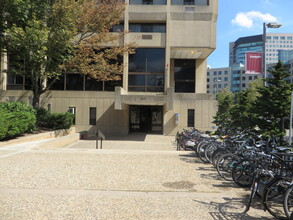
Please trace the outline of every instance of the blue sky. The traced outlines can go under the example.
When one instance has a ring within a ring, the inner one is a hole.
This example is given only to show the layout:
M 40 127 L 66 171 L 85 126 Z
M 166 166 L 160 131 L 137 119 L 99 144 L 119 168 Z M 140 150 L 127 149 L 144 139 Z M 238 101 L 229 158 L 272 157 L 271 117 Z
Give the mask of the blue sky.
M 267 32 L 288 33 L 293 33 L 293 0 L 218 0 L 219 9 L 218 10 L 217 33 L 217 44 L 216 49 L 208 58 L 208 65 L 213 68 L 228 67 L 229 63 L 229 42 L 235 41 L 240 37 L 262 34 L 263 32 L 263 22 L 277 22 L 283 25 L 277 29 L 267 29 Z

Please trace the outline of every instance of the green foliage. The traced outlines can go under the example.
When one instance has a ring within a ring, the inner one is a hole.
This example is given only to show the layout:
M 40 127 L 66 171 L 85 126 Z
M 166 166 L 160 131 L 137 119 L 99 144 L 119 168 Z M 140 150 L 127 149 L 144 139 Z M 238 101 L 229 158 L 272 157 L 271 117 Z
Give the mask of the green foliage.
M 234 96 L 232 93 L 226 90 L 223 90 L 217 94 L 218 108 L 218 110 L 215 117 L 214 118 L 214 123 L 218 126 L 219 130 L 225 129 L 230 127 L 232 118 L 231 119 L 231 114 L 230 114 L 233 103 L 232 101 Z M 224 132 L 225 134 L 225 131 L 221 131 Z
M 287 72 L 283 64 L 280 60 L 273 68 L 272 70 L 268 70 L 273 77 L 266 80 L 268 86 L 264 86 L 257 88 L 260 95 L 256 100 L 255 105 L 250 109 L 255 115 L 255 124 L 261 130 L 263 135 L 270 136 L 280 136 L 284 135 L 281 130 L 281 126 L 280 125 L 283 117 L 288 117 L 290 114 L 290 97 L 292 89 L 292 84 L 286 82 L 285 80 L 289 75 L 288 70 Z
M 43 82 L 47 79 L 55 80 L 62 72 L 61 65 L 70 56 L 70 52 L 73 42 L 74 34 L 76 34 L 75 22 L 76 16 L 80 9 L 76 6 L 80 5 L 79 1 L 71 0 L 1 0 L 0 19 L 0 36 L 0 47 L 8 51 L 10 64 L 14 66 L 14 73 L 24 75 L 31 80 L 32 84 L 31 90 L 33 91 L 33 106 L 38 108 L 41 95 L 49 89 L 50 83 L 45 87 Z
M 7 102 L 3 103 L 0 103 L 0 115 L 1 113 L 0 125 L 1 129 L 0 130 L 0 139 L 5 139 L 14 137 L 22 134 L 26 132 L 32 132 L 35 128 L 36 120 L 35 111 L 32 107 L 20 102 Z
M 2 140 L 6 138 L 6 135 L 9 129 L 9 119 L 8 121 L 9 115 L 10 113 L 0 107 L 0 140 Z
M 41 108 L 37 110 L 37 121 L 38 127 L 53 129 L 68 129 L 73 125 L 74 119 L 74 115 L 68 112 L 64 113 L 52 113 L 44 109 Z
M 267 85 L 263 86 L 263 81 L 256 81 L 250 84 L 249 88 L 243 91 L 241 91 L 235 94 L 228 93 L 227 91 L 220 92 L 217 97 L 218 103 L 218 111 L 215 117 L 214 123 L 220 128 L 227 128 L 231 131 L 256 131 L 265 136 L 281 136 L 283 135 L 281 127 L 282 118 L 290 116 L 290 97 L 292 89 L 292 84 L 286 82 L 285 80 L 289 75 L 288 71 L 286 71 L 281 61 L 273 67 L 273 69 L 269 71 L 273 78 L 266 79 Z

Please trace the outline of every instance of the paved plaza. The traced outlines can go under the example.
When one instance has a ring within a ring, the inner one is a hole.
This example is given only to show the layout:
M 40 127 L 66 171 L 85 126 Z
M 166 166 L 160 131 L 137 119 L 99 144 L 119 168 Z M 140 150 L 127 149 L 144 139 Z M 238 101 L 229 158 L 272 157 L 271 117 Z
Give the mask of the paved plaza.
M 96 149 L 96 142 L 92 140 L 81 140 L 64 148 L 42 148 L 43 141 L 38 141 L 31 143 L 3 146 L 0 149 L 0 220 L 46 220 L 83 220 L 106 219 L 112 220 L 119 219 L 178 219 L 209 220 L 222 219 L 226 220 L 251 219 L 268 220 L 273 218 L 267 213 L 263 211 L 260 201 L 256 200 L 248 214 L 242 214 L 249 192 L 237 187 L 232 183 L 220 179 L 215 170 L 210 164 L 204 164 L 194 157 L 192 151 L 177 151 L 174 142 L 174 137 L 155 135 L 130 135 L 122 137 L 111 137 L 104 141 L 102 145 L 103 149 Z

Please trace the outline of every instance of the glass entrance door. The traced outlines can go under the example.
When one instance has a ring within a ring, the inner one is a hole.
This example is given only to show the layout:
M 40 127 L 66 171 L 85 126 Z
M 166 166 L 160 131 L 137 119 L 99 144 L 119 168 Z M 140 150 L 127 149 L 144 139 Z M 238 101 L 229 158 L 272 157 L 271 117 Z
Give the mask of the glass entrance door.
M 130 106 L 130 132 L 138 132 L 151 133 L 155 133 L 162 134 L 163 130 L 163 107 L 161 106 Z

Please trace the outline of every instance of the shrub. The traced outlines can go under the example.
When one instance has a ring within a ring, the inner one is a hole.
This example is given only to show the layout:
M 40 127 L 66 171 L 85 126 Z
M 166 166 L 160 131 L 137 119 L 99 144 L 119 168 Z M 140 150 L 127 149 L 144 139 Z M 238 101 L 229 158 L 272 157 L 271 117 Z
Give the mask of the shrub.
M 14 137 L 22 134 L 26 132 L 32 132 L 35 128 L 36 122 L 36 118 L 35 111 L 32 107 L 20 102 L 7 102 L 3 103 L 0 103 L 1 115 L 0 125 L 1 129 L 0 130 L 1 134 L 0 135 L 0 139 L 5 139 Z
M 68 129 L 73 125 L 74 119 L 74 115 L 68 112 L 64 113 L 52 113 L 42 108 L 37 110 L 37 125 L 40 127 L 52 129 Z
M 9 113 L 5 110 L 1 108 L 0 109 L 0 140 L 5 139 L 6 137 L 7 132 L 9 128 L 9 120 L 7 120 L 9 117 Z
M 37 127 L 42 128 L 48 128 L 49 118 L 49 117 L 51 113 L 47 110 L 43 108 L 40 108 L 36 110 L 37 123 Z

